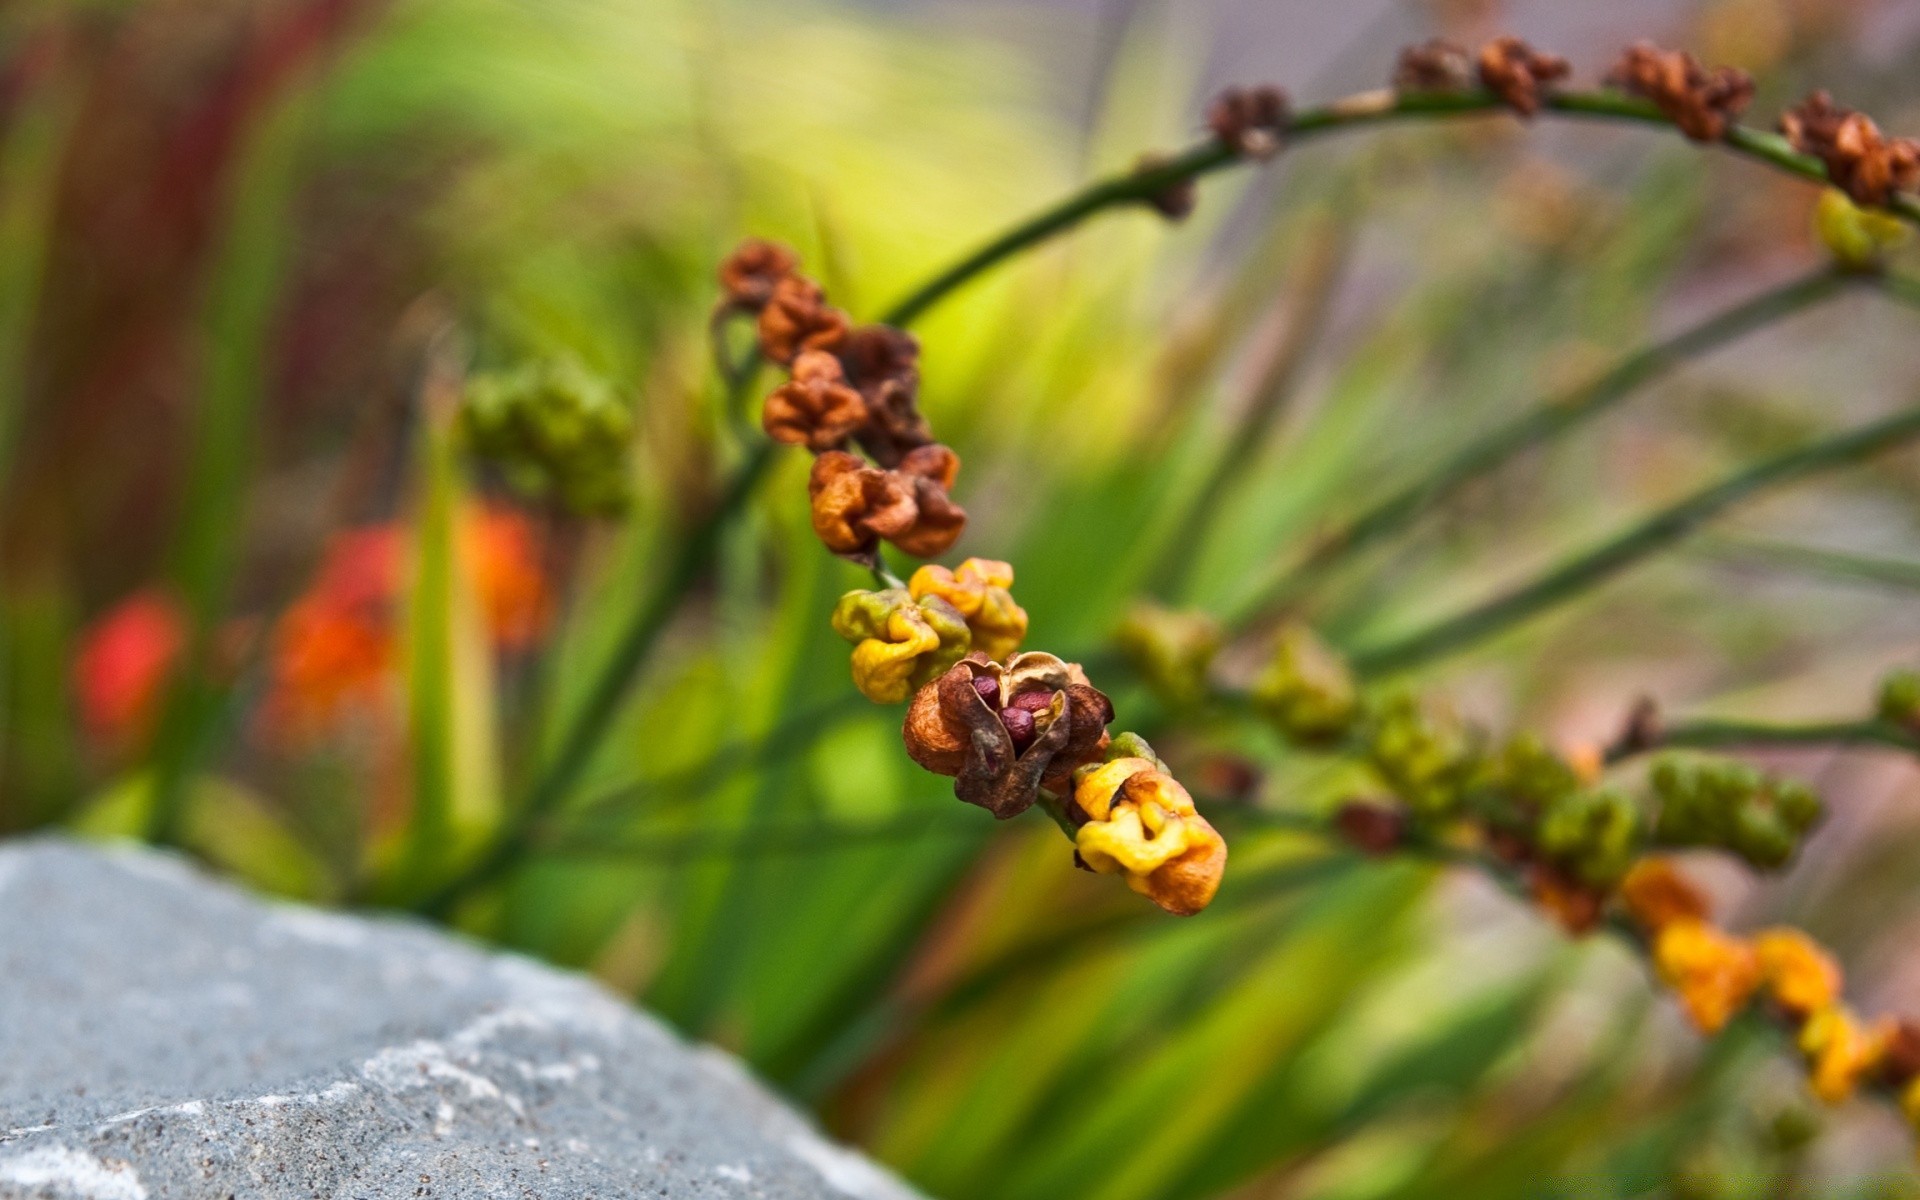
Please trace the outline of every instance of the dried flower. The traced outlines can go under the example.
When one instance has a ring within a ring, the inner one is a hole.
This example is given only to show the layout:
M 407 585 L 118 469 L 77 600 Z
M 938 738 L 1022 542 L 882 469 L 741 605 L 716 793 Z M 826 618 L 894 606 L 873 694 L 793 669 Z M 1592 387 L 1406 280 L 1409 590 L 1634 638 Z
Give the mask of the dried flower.
M 145 589 L 130 596 L 92 623 L 82 635 L 73 666 L 73 681 L 83 722 L 91 735 L 109 746 L 126 750 L 145 740 L 152 730 L 163 685 L 186 645 L 187 622 L 177 603 L 158 589 Z
M 741 243 L 720 265 L 718 275 L 723 294 L 722 307 L 758 313 L 768 302 L 777 284 L 793 274 L 799 263 L 798 254 L 783 244 L 756 238 L 749 238 Z
M 1920 1080 L 1920 1023 L 1910 1018 L 1901 1018 L 1894 1022 L 1889 1032 L 1882 1061 L 1883 1074 L 1890 1082 L 1898 1085 Z
M 861 693 L 877 703 L 899 703 L 953 666 L 969 650 L 969 632 L 963 617 L 937 595 L 917 598 L 898 588 L 877 592 L 856 590 L 844 594 L 831 617 L 832 629 L 856 646 L 852 656 L 852 676 Z
M 1830 180 L 1860 205 L 1884 206 L 1894 192 L 1920 189 L 1920 141 L 1908 138 L 1886 138 L 1869 116 L 1835 104 L 1825 90 L 1813 92 L 1801 105 L 1782 114 L 1779 127 L 1797 151 L 1817 157 L 1824 163 Z
M 1268 668 L 1255 684 L 1251 694 L 1255 708 L 1288 739 L 1311 745 L 1327 744 L 1348 736 L 1360 714 L 1359 691 L 1345 660 L 1303 624 L 1290 624 L 1279 631 Z
M 1227 147 L 1240 156 L 1258 159 L 1269 158 L 1280 150 L 1289 120 L 1289 105 L 1285 91 L 1270 85 L 1251 87 L 1228 87 L 1209 104 L 1206 116 L 1208 128 Z
M 1800 1031 L 1799 1046 L 1810 1065 L 1809 1087 L 1819 1099 L 1830 1104 L 1838 1104 L 1851 1097 L 1864 1077 L 1879 1065 L 1893 1034 L 1892 1023 L 1883 1020 L 1867 1027 L 1844 1005 L 1832 1004 L 1808 1016 Z
M 1447 40 L 1437 38 L 1418 45 L 1406 47 L 1401 51 L 1393 78 L 1393 87 L 1400 92 L 1455 92 L 1467 90 L 1474 83 L 1474 61 L 1467 50 Z
M 1152 604 L 1139 604 L 1132 609 L 1115 632 L 1115 644 L 1159 696 L 1176 706 L 1190 706 L 1204 702 L 1208 693 L 1208 672 L 1223 640 L 1219 622 L 1199 611 L 1171 609 Z
M 884 470 L 867 466 L 857 457 L 842 451 L 827 451 L 816 458 L 809 480 L 813 528 L 824 544 L 834 553 L 854 557 L 869 555 L 882 537 L 915 557 L 931 557 L 949 550 L 965 527 L 966 515 L 946 494 L 958 472 L 959 459 L 949 448 L 936 444 L 916 449 L 905 456 L 897 470 Z
M 541 562 L 540 538 L 532 522 L 522 514 L 503 507 L 489 506 L 468 517 L 462 529 L 463 543 L 483 618 L 491 641 L 499 650 L 518 651 L 531 647 L 546 633 L 553 619 L 554 599 Z
M 1529 890 L 1536 904 L 1570 935 L 1583 936 L 1593 931 L 1599 924 L 1604 908 L 1605 894 L 1593 886 L 1549 864 L 1535 864 L 1528 873 Z
M 800 351 L 809 349 L 832 350 L 837 348 L 847 333 L 850 322 L 844 312 L 825 303 L 824 293 L 817 283 L 796 274 L 777 280 L 759 316 L 758 333 L 762 353 L 770 360 L 782 364 L 791 363 Z
M 1829 188 L 1822 191 L 1816 204 L 1813 223 L 1816 236 L 1840 265 L 1857 272 L 1877 269 L 1887 252 L 1902 245 L 1912 231 L 1905 222 L 1882 210 L 1857 206 L 1842 190 Z
M 1167 184 L 1144 197 L 1145 203 L 1170 221 L 1181 222 L 1191 215 L 1197 205 L 1197 184 L 1190 175 Z M 1134 169 L 1136 175 L 1144 176 L 1162 170 L 1175 160 L 1167 156 L 1149 152 L 1137 159 Z
M 1680 873 L 1671 859 L 1660 857 L 1647 857 L 1635 864 L 1622 880 L 1619 891 L 1622 900 L 1633 920 L 1655 935 L 1673 923 L 1705 921 L 1711 912 L 1707 896 Z
M 1703 142 L 1720 140 L 1753 98 L 1754 83 L 1744 71 L 1724 65 L 1708 71 L 1692 54 L 1680 50 L 1668 51 L 1643 41 L 1630 46 L 1608 76 L 1608 81 L 1628 92 L 1650 99 L 1688 138 Z
M 1384 856 L 1397 850 L 1403 845 L 1408 831 L 1405 813 L 1398 806 L 1379 801 L 1356 799 L 1343 802 L 1334 813 L 1333 825 L 1345 840 L 1367 855 Z
M 867 406 L 860 393 L 848 386 L 840 359 L 825 351 L 809 350 L 801 352 L 794 360 L 791 379 L 768 395 L 762 414 L 763 429 L 773 440 L 793 445 L 804 445 L 816 453 L 842 448 L 849 437 L 867 421 Z
M 1791 928 L 1778 928 L 1764 931 L 1755 937 L 1753 945 L 1763 970 L 1769 995 L 1787 1013 L 1803 1019 L 1836 1003 L 1840 996 L 1842 977 L 1838 964 L 1819 944 L 1802 932 Z
M 972 635 L 972 648 L 993 660 L 1003 660 L 1018 650 L 1028 631 L 1028 616 L 1010 595 L 1015 573 L 1010 563 L 969 557 L 954 571 L 932 563 L 919 568 L 909 580 L 909 589 L 916 598 L 938 596 L 953 606 L 963 617 Z
M 1076 811 L 1086 818 L 1075 835 L 1077 859 L 1094 872 L 1124 875 L 1130 887 L 1174 915 L 1194 915 L 1211 903 L 1223 875 L 1227 852 L 1224 840 L 1196 810 L 1188 792 L 1150 758 L 1128 757 L 1085 768 L 1078 775 L 1073 797 Z
M 1535 51 L 1525 40 L 1505 35 L 1487 43 L 1478 55 L 1478 71 L 1482 84 L 1522 116 L 1532 116 L 1541 107 L 1543 90 L 1570 74 L 1570 65 L 1564 57 Z
M 1674 988 L 1693 1023 L 1704 1033 L 1717 1033 L 1746 1004 L 1761 983 L 1761 967 L 1752 947 L 1700 920 L 1676 920 L 1662 927 L 1654 938 L 1653 959 L 1662 978 Z
M 926 770 L 955 778 L 955 794 L 961 800 L 987 809 L 1001 820 L 1014 816 L 1032 805 L 1041 786 L 1060 795 L 1066 791 L 1076 767 L 1098 760 L 1105 752 L 1113 709 L 1106 696 L 1090 685 L 1080 667 L 1046 653 L 1025 652 L 1000 665 L 975 652 L 915 694 L 902 731 L 908 754 Z
M 883 467 L 896 467 L 907 453 L 933 442 L 930 426 L 918 408 L 919 344 L 910 334 L 891 326 L 873 324 L 855 327 L 847 334 L 838 351 L 851 384 L 859 392 L 865 406 L 865 419 L 855 436 L 862 447 Z

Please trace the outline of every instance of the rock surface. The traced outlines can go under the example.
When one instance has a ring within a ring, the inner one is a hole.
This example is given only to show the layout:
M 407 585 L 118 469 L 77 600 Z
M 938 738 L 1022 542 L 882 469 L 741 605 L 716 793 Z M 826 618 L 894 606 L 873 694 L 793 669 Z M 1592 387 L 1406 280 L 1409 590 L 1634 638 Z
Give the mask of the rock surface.
M 419 924 L 344 916 L 260 901 L 158 853 L 37 839 L 0 846 L 0 1196 L 134 1200 L 180 1197 L 753 1197 L 906 1200 L 914 1193 L 862 1157 L 828 1143 L 720 1051 L 693 1047 L 591 982 L 519 958 L 487 952 Z

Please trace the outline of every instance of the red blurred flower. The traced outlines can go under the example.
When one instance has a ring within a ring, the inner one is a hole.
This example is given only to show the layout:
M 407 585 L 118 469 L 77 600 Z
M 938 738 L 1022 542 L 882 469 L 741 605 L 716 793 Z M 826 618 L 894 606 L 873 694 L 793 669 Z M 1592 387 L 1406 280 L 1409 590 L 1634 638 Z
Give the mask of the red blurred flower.
M 330 540 L 312 585 L 282 616 L 272 635 L 269 689 L 262 718 L 276 738 L 296 739 L 313 736 L 337 722 L 352 707 L 377 704 L 397 655 L 395 610 L 401 571 L 401 535 L 394 525 L 380 525 L 344 532 Z
M 93 622 L 83 634 L 73 666 L 73 681 L 83 720 L 89 734 L 105 744 L 123 750 L 139 744 L 151 733 L 163 684 L 185 647 L 186 621 L 177 604 L 161 591 L 149 588 L 135 593 Z

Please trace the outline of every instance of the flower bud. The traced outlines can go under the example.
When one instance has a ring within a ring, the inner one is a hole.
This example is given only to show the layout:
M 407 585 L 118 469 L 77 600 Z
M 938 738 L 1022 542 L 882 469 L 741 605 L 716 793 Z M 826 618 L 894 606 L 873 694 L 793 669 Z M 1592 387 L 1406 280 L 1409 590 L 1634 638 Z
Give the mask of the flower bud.
M 1347 737 L 1360 713 L 1359 691 L 1345 660 L 1302 624 L 1290 624 L 1280 631 L 1267 671 L 1255 682 L 1251 695 L 1254 706 L 1286 739 L 1309 745 L 1324 745 Z
M 1388 698 L 1371 717 L 1363 733 L 1367 762 L 1416 817 L 1425 820 L 1442 819 L 1457 812 L 1466 789 L 1482 762 L 1464 729 L 1458 723 L 1426 711 L 1413 695 L 1402 693 Z
M 1536 51 L 1526 41 L 1506 35 L 1484 45 L 1478 56 L 1478 71 L 1482 84 L 1522 116 L 1532 116 L 1541 106 L 1543 95 L 1553 83 L 1565 78 L 1571 71 L 1570 63 L 1560 56 Z
M 497 467 L 508 485 L 523 495 L 554 500 L 573 512 L 589 515 L 616 515 L 630 503 L 629 452 L 633 429 L 632 415 L 611 386 L 572 361 L 529 363 L 509 371 L 477 374 L 469 379 L 460 412 L 460 428 L 469 452 Z
M 1572 790 L 1548 804 L 1537 832 L 1540 848 L 1580 880 L 1595 887 L 1610 887 L 1628 871 L 1641 845 L 1644 827 L 1639 807 L 1632 797 L 1614 789 Z
M 1822 804 L 1809 787 L 1796 781 L 1772 779 L 1748 765 L 1731 760 L 1698 756 L 1666 755 L 1656 762 L 1648 778 L 1660 809 L 1654 830 L 1657 840 L 1670 845 L 1715 847 L 1735 853 L 1756 867 L 1775 868 L 1787 862 L 1822 814 Z
M 1192 707 L 1205 701 L 1209 692 L 1208 671 L 1221 645 L 1221 629 L 1215 620 L 1199 612 L 1174 610 L 1151 604 L 1136 605 L 1116 631 L 1115 640 L 1121 653 L 1132 663 L 1155 693 L 1171 707 Z
M 1877 702 L 1878 719 L 1920 732 L 1920 671 L 1902 669 L 1892 672 L 1882 681 Z
M 969 635 L 964 620 L 944 601 L 934 596 L 918 601 L 902 589 L 889 589 L 878 592 L 856 590 L 844 594 L 831 617 L 833 630 L 856 645 L 852 657 L 853 679 L 861 692 L 876 703 L 896 703 L 906 700 L 914 691 L 946 671 L 969 651 Z

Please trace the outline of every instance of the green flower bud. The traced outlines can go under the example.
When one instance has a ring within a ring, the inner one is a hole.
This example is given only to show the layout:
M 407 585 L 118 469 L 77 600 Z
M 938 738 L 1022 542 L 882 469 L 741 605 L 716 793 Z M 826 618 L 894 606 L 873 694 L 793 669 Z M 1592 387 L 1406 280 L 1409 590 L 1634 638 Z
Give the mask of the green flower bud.
M 1881 720 L 1920 730 L 1920 671 L 1901 669 L 1889 674 L 1881 683 L 1877 706 L 1878 715 Z
M 624 511 L 630 500 L 628 448 L 633 434 L 633 417 L 609 385 L 570 360 L 527 364 L 509 371 L 479 374 L 469 380 L 461 411 L 461 426 L 470 452 L 494 465 L 511 488 L 526 495 L 551 499 L 580 514 L 611 515 Z
M 1128 731 L 1112 736 L 1105 754 L 1105 761 L 1110 762 L 1125 758 L 1143 758 L 1153 763 L 1158 770 L 1167 771 L 1168 767 L 1143 737 L 1136 733 Z
M 1657 761 L 1648 779 L 1660 809 L 1654 832 L 1659 840 L 1670 845 L 1715 847 L 1733 852 L 1758 868 L 1775 868 L 1787 862 L 1823 814 L 1823 805 L 1811 788 L 1797 781 L 1774 779 L 1745 764 L 1720 758 L 1671 755 Z
M 1281 629 L 1269 667 L 1254 685 L 1251 696 L 1254 706 L 1285 738 L 1302 744 L 1319 745 L 1337 741 L 1350 734 L 1361 712 L 1357 686 L 1344 659 L 1324 643 L 1306 626 L 1295 624 Z
M 1587 791 L 1573 790 L 1553 799 L 1543 813 L 1536 838 L 1541 849 L 1587 884 L 1608 888 L 1622 877 L 1639 854 L 1646 826 L 1639 806 L 1632 797 L 1612 788 Z
M 1416 817 L 1433 820 L 1457 813 L 1470 785 L 1482 769 L 1483 760 L 1465 730 L 1458 723 L 1427 713 L 1413 695 L 1401 693 L 1386 698 L 1371 716 L 1363 733 L 1367 762 Z
M 1204 701 L 1208 693 L 1207 673 L 1221 645 L 1221 629 L 1216 621 L 1200 612 L 1175 610 L 1148 604 L 1135 607 L 1115 632 L 1116 645 L 1162 700 L 1175 707 L 1191 707 Z

